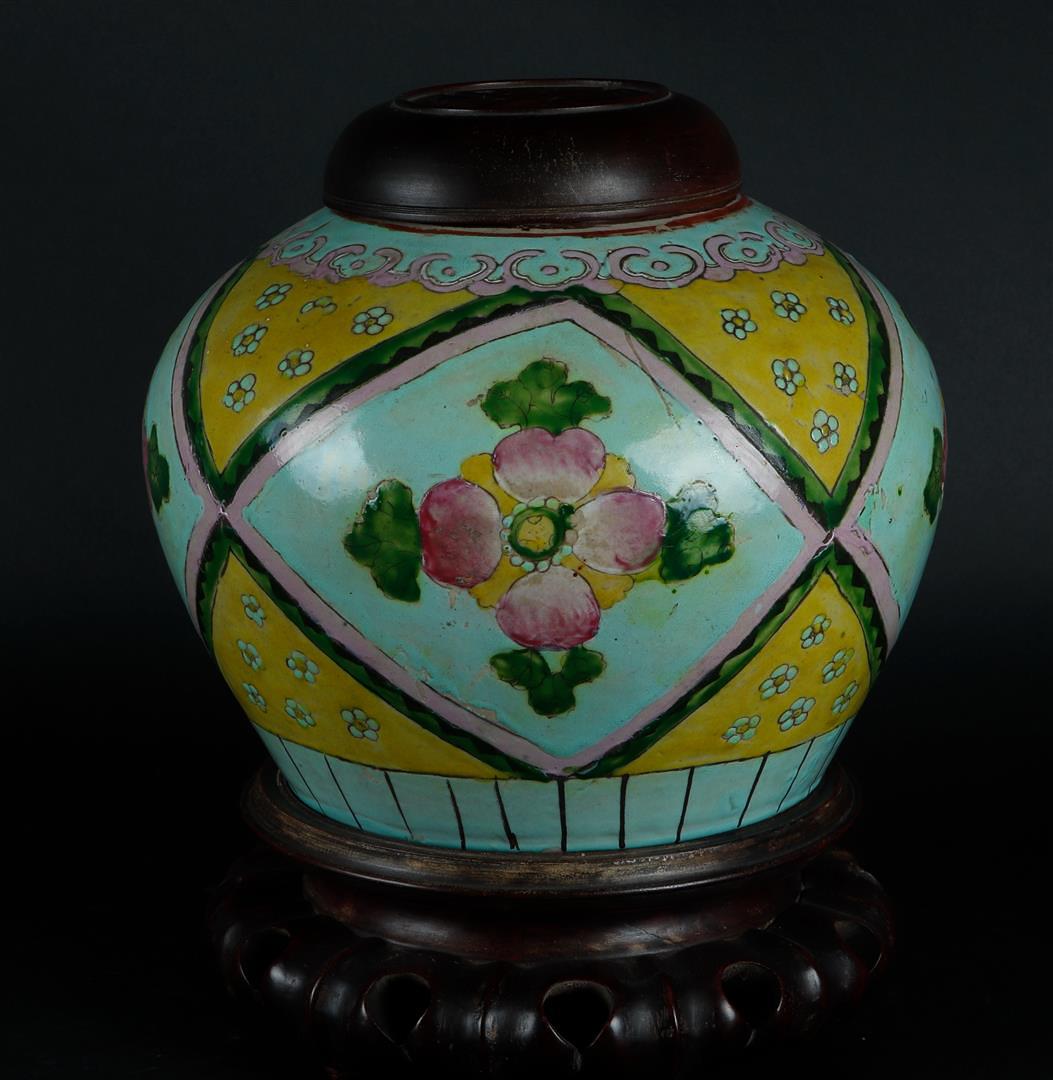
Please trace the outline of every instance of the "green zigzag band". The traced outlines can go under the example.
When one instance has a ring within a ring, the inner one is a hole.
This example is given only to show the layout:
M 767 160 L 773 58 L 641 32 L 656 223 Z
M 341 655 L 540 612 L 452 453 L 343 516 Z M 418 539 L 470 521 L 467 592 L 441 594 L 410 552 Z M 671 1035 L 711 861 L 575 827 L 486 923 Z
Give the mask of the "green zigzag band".
M 880 611 L 873 597 L 867 578 L 845 550 L 838 543 L 834 548 L 835 556 L 828 567 L 840 591 L 855 612 L 863 629 L 867 647 L 872 683 L 887 655 L 887 634 L 880 616 Z
M 495 768 L 520 778 L 542 780 L 549 778 L 542 771 L 508 756 L 473 735 L 458 728 L 406 695 L 382 676 L 343 649 L 319 628 L 309 621 L 295 603 L 255 560 L 228 525 L 220 524 L 212 533 L 202 560 L 197 597 L 199 620 L 206 646 L 213 653 L 212 611 L 219 580 L 230 555 L 234 554 L 269 598 L 318 649 L 355 679 L 384 700 L 402 715 L 438 738 Z

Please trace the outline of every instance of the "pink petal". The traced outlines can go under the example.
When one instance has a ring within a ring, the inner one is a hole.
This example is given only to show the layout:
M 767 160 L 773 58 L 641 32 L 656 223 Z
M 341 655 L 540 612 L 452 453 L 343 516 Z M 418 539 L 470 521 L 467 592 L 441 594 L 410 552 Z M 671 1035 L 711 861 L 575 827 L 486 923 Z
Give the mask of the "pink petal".
M 587 494 L 601 474 L 605 460 L 605 447 L 597 436 L 581 428 L 570 428 L 555 436 L 541 428 L 533 427 L 524 429 L 503 439 L 493 451 L 494 475 L 501 487 L 524 504 L 537 497 L 555 497 L 563 502 L 574 503 Z
M 666 509 L 661 499 L 654 495 L 629 489 L 614 489 L 598 496 L 578 508 L 572 519 L 572 526 L 577 534 L 573 544 L 574 554 L 593 569 L 607 573 L 634 573 L 647 567 L 658 554 L 662 542 L 666 520 Z
M 488 579 L 494 572 L 501 558 L 501 513 L 493 497 L 481 487 L 459 478 L 439 483 L 428 490 L 421 503 L 419 514 L 424 570 L 436 582 L 468 589 Z
M 589 585 L 583 578 L 565 567 L 554 566 L 545 572 L 533 572 L 515 582 L 496 607 L 496 616 L 499 626 L 508 637 L 522 646 L 543 649 L 568 649 L 592 638 L 599 631 L 600 609 Z

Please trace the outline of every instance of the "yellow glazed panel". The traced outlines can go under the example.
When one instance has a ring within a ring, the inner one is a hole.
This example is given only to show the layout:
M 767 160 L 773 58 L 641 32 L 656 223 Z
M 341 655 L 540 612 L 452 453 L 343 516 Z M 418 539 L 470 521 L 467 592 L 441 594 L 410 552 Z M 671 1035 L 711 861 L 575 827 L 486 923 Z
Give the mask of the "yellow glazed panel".
M 850 452 L 862 416 L 868 368 L 868 337 L 865 313 L 849 276 L 830 255 L 810 257 L 804 265 L 785 263 L 767 274 L 740 273 L 726 282 L 699 279 L 679 289 L 657 289 L 627 284 L 621 294 L 657 321 L 735 389 L 800 456 L 830 491 L 835 485 Z
M 788 749 L 830 731 L 855 714 L 868 691 L 870 676 L 864 633 L 854 610 L 829 574 L 825 572 L 771 639 L 716 695 L 693 712 L 653 747 L 617 772 L 633 774 L 677 769 L 714 762 L 756 757 L 768 752 Z
M 218 584 L 213 605 L 213 648 L 222 674 L 254 723 L 285 739 L 346 760 L 399 771 L 432 773 L 454 777 L 492 778 L 506 776 L 438 738 L 406 718 L 318 650 L 263 592 L 239 560 L 230 554 Z
M 335 284 L 322 280 L 306 278 L 288 268 L 257 259 L 238 280 L 216 314 L 205 345 L 200 385 L 203 428 L 216 465 L 221 472 L 244 439 L 272 412 L 321 375 L 372 346 L 474 298 L 464 291 L 439 294 L 411 281 L 395 288 L 381 288 L 361 279 Z

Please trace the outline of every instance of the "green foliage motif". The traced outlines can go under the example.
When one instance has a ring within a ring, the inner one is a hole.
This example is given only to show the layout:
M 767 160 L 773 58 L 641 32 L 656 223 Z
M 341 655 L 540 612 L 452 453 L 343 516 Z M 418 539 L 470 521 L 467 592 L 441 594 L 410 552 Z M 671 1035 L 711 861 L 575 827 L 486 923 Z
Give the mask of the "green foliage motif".
M 578 426 L 585 418 L 607 416 L 611 410 L 610 399 L 597 393 L 592 384 L 584 381 L 567 382 L 566 364 L 546 358 L 533 362 L 523 369 L 516 379 L 493 384 L 481 405 L 486 415 L 501 427 L 541 427 L 554 436 L 569 428 Z
M 943 488 L 944 454 L 944 444 L 942 432 L 938 428 L 934 428 L 933 433 L 934 439 L 931 466 L 923 492 L 923 502 L 925 511 L 930 521 L 934 523 L 938 514 L 942 498 Z
M 676 497 L 667 503 L 666 533 L 661 551 L 659 572 L 662 580 L 668 582 L 682 581 L 694 577 L 706 567 L 724 562 L 731 558 L 735 549 L 733 524 L 717 512 L 717 496 L 712 487 L 704 482 L 696 482 L 683 489 Z
M 147 442 L 147 458 L 146 465 L 147 479 L 152 502 L 156 512 L 160 513 L 163 503 L 170 498 L 170 469 L 168 461 L 160 451 L 158 439 L 157 425 L 153 424 Z
M 380 483 L 365 502 L 357 519 L 344 539 L 344 547 L 356 561 L 370 569 L 375 584 L 386 596 L 407 602 L 420 600 L 418 577 L 421 564 L 421 544 L 419 524 L 409 487 L 397 480 L 389 479 Z
M 492 669 L 499 678 L 516 688 L 526 690 L 530 706 L 537 713 L 544 716 L 555 716 L 567 712 L 575 706 L 574 687 L 594 681 L 603 671 L 606 664 L 601 653 L 575 645 L 563 655 L 560 670 L 553 672 L 544 656 L 535 649 L 523 649 L 495 654 L 490 661 Z

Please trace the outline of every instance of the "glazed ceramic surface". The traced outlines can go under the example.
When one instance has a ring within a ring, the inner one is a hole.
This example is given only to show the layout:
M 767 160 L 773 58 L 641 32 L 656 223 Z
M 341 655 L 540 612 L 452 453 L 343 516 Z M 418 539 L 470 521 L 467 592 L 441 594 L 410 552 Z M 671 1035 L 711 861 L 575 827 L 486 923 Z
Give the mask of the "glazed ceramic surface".
M 742 198 L 726 211 L 614 233 L 528 235 L 400 230 L 319 211 L 277 238 L 207 291 L 170 339 L 150 387 L 144 434 L 149 489 L 165 553 L 192 616 L 230 687 L 296 793 L 312 808 L 358 829 L 433 845 L 498 850 L 630 848 L 699 838 L 762 820 L 803 799 L 818 783 L 863 702 L 913 600 L 940 507 L 945 441 L 941 399 L 928 355 L 892 297 L 850 257 L 779 214 Z

